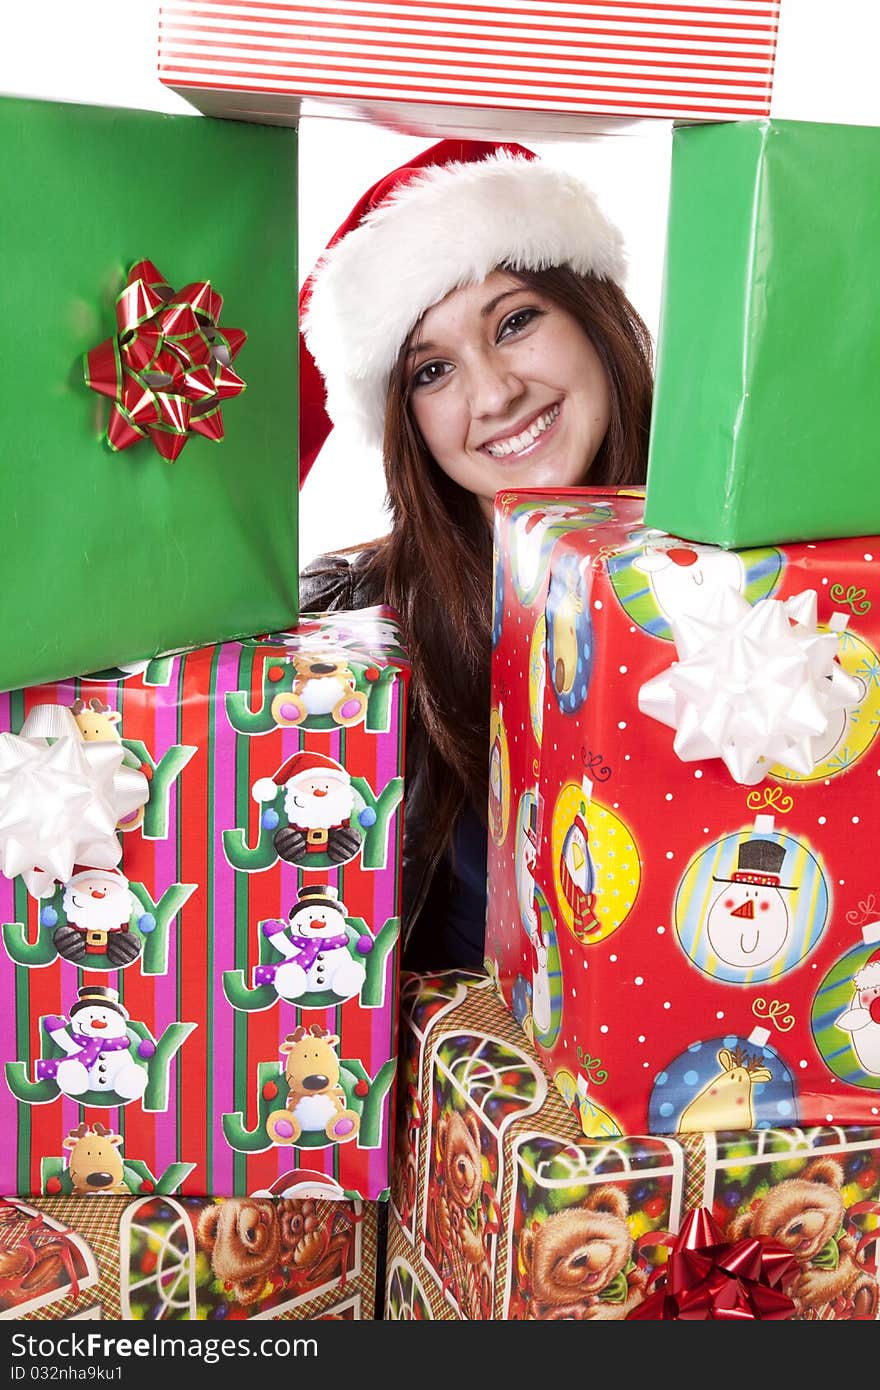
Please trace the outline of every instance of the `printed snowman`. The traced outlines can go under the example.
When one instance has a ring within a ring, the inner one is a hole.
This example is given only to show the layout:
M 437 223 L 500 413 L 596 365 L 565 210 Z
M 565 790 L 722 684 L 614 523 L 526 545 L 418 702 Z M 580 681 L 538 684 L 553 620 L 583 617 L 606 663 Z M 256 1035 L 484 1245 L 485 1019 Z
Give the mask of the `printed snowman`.
M 658 606 L 667 618 L 703 617 L 714 595 L 722 588 L 731 586 L 741 593 L 745 587 L 745 574 L 742 562 L 736 553 L 708 545 L 684 542 L 665 535 L 645 542 L 644 553 L 633 561 L 633 568 L 646 574 Z
M 68 923 L 57 927 L 53 936 L 54 947 L 63 959 L 79 963 L 88 968 L 88 956 L 106 955 L 112 965 L 121 967 L 130 963 L 141 953 L 141 938 L 131 933 L 129 924 L 133 906 L 128 880 L 118 868 L 94 868 L 76 865 L 71 876 L 64 885 L 62 905 Z
M 855 707 L 849 704 L 832 709 L 829 713 L 826 729 L 822 734 L 812 737 L 810 745 L 810 753 L 814 767 L 818 767 L 830 758 L 844 740 L 854 712 L 865 698 L 868 686 L 860 676 L 853 676 L 859 690 L 858 701 Z
M 36 1070 L 38 1079 L 54 1079 L 63 1094 L 76 1097 L 88 1092 L 111 1093 L 127 1101 L 143 1096 L 148 1079 L 147 1070 L 136 1063 L 131 1054 L 132 1043 L 126 1028 L 129 1015 L 121 1004 L 117 990 L 102 986 L 85 986 L 79 989 L 77 1001 L 70 1008 L 69 1019 L 52 1015 L 44 1020 L 44 1025 L 53 1042 L 67 1054 L 64 1059 L 39 1059 Z M 137 1055 L 145 1059 L 153 1055 L 156 1045 L 143 1039 L 136 1047 Z
M 254 985 L 271 984 L 282 999 L 301 1002 L 307 994 L 331 991 L 344 1000 L 358 995 L 367 975 L 363 963 L 351 955 L 345 925 L 346 907 L 338 898 L 337 889 L 326 885 L 307 885 L 299 890 L 297 903 L 290 913 L 288 923 L 269 921 L 263 924 L 263 933 L 272 946 L 285 957 L 284 962 L 256 966 L 254 974 Z M 359 938 L 355 949 L 364 956 L 373 948 L 372 938 L 366 934 Z
M 561 853 L 560 880 L 564 898 L 572 912 L 574 931 L 579 934 L 591 930 L 599 925 L 595 912 L 596 895 L 594 889 L 595 876 L 589 849 L 589 834 L 584 815 L 578 811 L 564 837 Z
M 713 876 L 714 881 L 725 885 L 713 900 L 706 918 L 705 928 L 712 951 L 725 964 L 743 969 L 751 969 L 768 964 L 783 950 L 789 933 L 790 923 L 788 904 L 782 894 L 796 891 L 796 885 L 781 884 L 781 869 L 786 850 L 775 841 L 753 837 L 739 845 L 736 871 L 730 880 Z
M 850 1034 L 850 1042 L 862 1069 L 869 1075 L 880 1076 L 880 947 L 870 955 L 865 963 L 853 976 L 855 991 L 849 1009 L 836 1019 L 836 1026 Z M 880 941 L 880 924 L 875 924 L 862 930 L 866 941 Z
M 578 511 L 561 505 L 552 505 L 544 508 L 530 510 L 516 519 L 515 526 L 516 580 L 519 589 L 525 593 L 530 592 L 539 579 L 544 539 L 549 528 L 567 520 L 577 520 Z

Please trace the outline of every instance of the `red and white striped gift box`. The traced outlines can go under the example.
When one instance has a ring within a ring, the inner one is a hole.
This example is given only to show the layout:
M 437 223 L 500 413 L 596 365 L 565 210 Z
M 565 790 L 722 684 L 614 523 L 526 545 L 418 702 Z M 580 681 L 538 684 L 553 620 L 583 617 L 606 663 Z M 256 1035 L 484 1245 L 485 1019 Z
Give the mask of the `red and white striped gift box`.
M 560 3 L 556 0 L 521 3 L 450 3 L 446 0 L 403 3 L 350 0 L 296 4 L 274 0 L 169 0 L 160 7 L 159 76 L 202 110 L 260 120 L 295 120 L 305 99 L 354 104 L 360 113 L 450 108 L 590 116 L 700 120 L 758 117 L 769 114 L 781 0 L 727 0 L 723 4 L 639 3 L 635 0 L 605 0 L 601 3 Z

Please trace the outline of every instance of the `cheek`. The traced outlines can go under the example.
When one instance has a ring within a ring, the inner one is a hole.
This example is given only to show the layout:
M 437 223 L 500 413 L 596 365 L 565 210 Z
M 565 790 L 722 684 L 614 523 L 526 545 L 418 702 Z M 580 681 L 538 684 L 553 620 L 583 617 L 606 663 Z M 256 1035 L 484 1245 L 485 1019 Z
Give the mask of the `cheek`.
M 462 427 L 461 413 L 450 387 L 439 391 L 413 394 L 410 408 L 413 421 L 420 432 L 430 453 L 441 461 L 446 452 L 458 442 Z

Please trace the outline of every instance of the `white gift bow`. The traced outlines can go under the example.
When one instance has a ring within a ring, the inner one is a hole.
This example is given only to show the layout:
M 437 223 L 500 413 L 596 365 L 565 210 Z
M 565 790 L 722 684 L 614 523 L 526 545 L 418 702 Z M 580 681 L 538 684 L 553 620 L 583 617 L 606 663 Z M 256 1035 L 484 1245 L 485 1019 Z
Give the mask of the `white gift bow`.
M 763 599 L 752 605 L 731 585 L 718 590 L 703 618 L 683 617 L 669 621 L 680 660 L 639 688 L 639 710 L 676 730 L 673 748 L 683 762 L 720 757 L 737 783 L 756 786 L 777 763 L 800 775 L 809 775 L 815 767 L 811 741 L 825 733 L 832 713 L 857 705 L 861 692 L 858 682 L 837 663 L 838 632 L 817 632 L 817 594 L 809 589 L 786 600 Z
M 95 868 L 115 868 L 123 855 L 116 829 L 119 822 L 147 803 L 150 785 L 141 771 L 123 765 L 125 750 L 120 741 L 85 741 L 70 710 L 63 705 L 34 706 L 18 734 L 0 733 L 0 872 L 10 879 L 20 874 L 32 896 L 39 897 L 52 893 L 56 882 L 67 882 L 76 863 Z

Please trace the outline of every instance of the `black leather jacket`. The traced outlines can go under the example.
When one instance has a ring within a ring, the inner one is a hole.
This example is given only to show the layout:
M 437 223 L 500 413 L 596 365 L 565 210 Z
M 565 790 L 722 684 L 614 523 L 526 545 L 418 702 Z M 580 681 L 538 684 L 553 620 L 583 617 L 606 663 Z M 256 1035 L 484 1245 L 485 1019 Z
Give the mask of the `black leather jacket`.
M 424 755 L 424 734 L 410 706 L 407 725 L 404 806 L 402 937 L 402 966 L 407 969 L 422 972 L 454 967 L 482 969 L 486 902 L 486 830 L 470 807 L 461 812 L 453 832 L 452 848 L 434 868 L 413 852 L 413 844 L 419 841 L 419 827 L 424 823 L 427 770 Z M 318 557 L 300 574 L 300 609 L 303 614 L 336 611 L 353 611 L 385 602 L 383 593 L 366 572 L 372 551 L 368 548 L 347 555 L 329 554 Z

